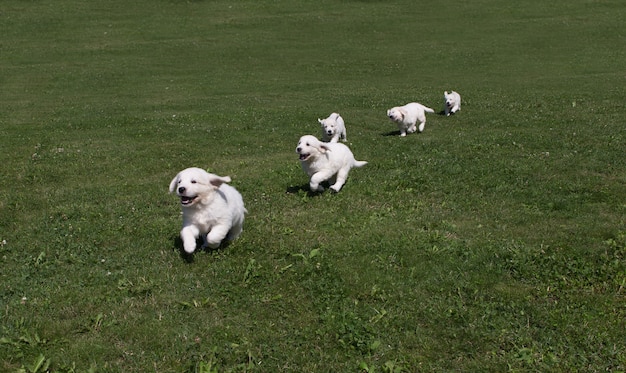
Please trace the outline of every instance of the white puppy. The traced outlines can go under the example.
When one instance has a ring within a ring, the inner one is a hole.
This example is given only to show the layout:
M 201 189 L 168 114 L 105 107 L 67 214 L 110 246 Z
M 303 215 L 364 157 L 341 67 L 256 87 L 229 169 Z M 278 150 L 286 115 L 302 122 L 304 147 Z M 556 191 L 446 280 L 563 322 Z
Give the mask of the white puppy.
M 216 248 L 225 240 L 231 241 L 237 238 L 242 231 L 243 224 L 246 211 L 241 194 L 234 188 L 226 184 L 231 181 L 230 176 L 222 177 L 209 173 L 202 169 L 193 167 L 186 169 L 177 174 L 171 182 L 169 188 L 170 193 L 175 192 L 180 197 L 183 219 L 182 228 L 180 234 L 185 252 L 192 253 L 196 250 L 196 239 L 201 235 L 204 241 L 203 247 Z
M 454 114 L 461 109 L 461 98 L 460 94 L 455 91 L 451 91 L 449 94 L 447 91 L 444 91 L 444 111 L 446 116 Z
M 342 117 L 337 113 L 332 113 L 328 118 L 324 119 L 318 119 L 318 121 L 321 125 L 323 130 L 323 141 L 328 142 L 335 143 L 339 141 L 337 140 L 347 141 L 346 136 L 346 130 L 344 121 Z
M 387 115 L 392 121 L 397 123 L 401 136 L 406 136 L 407 133 L 413 133 L 417 130 L 421 133 L 424 129 L 426 119 L 425 112 L 434 113 L 434 110 L 419 103 L 410 103 L 403 106 L 391 108 L 387 111 Z M 418 128 L 416 128 L 417 121 L 420 123 Z
M 346 145 L 339 143 L 328 143 L 322 142 L 312 135 L 305 135 L 300 138 L 296 149 L 303 169 L 310 178 L 310 188 L 312 192 L 320 192 L 325 189 L 320 185 L 323 181 L 334 179 L 334 184 L 329 188 L 338 193 L 345 183 L 351 168 L 356 167 L 362 167 L 368 163 L 365 161 L 356 161 L 351 151 Z

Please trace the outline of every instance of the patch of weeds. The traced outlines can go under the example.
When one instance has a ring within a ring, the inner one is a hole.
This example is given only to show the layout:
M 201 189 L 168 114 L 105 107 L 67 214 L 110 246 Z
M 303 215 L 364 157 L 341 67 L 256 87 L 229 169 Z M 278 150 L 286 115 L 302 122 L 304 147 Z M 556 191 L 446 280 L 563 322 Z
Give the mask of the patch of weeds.
M 126 278 L 118 279 L 118 289 L 126 292 L 132 296 L 147 296 L 151 294 L 153 290 L 154 285 L 152 280 L 146 277 L 142 277 L 137 280 L 133 281 Z
M 48 372 L 48 368 L 50 367 L 50 359 L 48 359 L 41 353 L 32 363 L 26 366 L 22 366 L 21 368 L 16 371 L 16 373 L 39 373 Z
M 614 237 L 605 241 L 606 250 L 601 254 L 604 271 L 612 276 L 613 283 L 617 288 L 617 293 L 623 293 L 626 283 L 626 232 L 621 232 Z
M 331 336 L 336 343 L 347 350 L 363 355 L 369 354 L 380 347 L 381 343 L 375 336 L 374 325 L 387 317 L 387 311 L 383 310 L 377 311 L 370 317 L 365 317 L 352 309 L 359 301 L 346 301 L 347 286 L 341 278 L 340 274 L 325 257 L 321 248 L 315 248 L 306 253 L 298 253 L 290 255 L 300 260 L 287 267 L 289 271 L 293 272 L 299 280 L 298 284 L 317 300 L 315 307 L 320 314 L 319 321 L 322 327 L 315 332 L 322 337 Z
M 190 372 L 197 373 L 218 373 L 218 364 L 216 356 L 216 350 L 215 346 L 207 356 L 200 357 L 200 361 L 198 361 Z
M 380 341 L 376 339 L 374 329 L 371 322 L 364 320 L 356 313 L 352 311 L 342 309 L 338 310 L 328 308 L 320 317 L 320 322 L 324 327 L 323 332 L 332 334 L 336 342 L 341 346 L 349 350 L 353 350 L 363 355 L 369 354 L 380 347 Z
M 324 256 L 322 248 L 314 248 L 305 254 L 299 253 L 291 254 L 291 257 L 297 259 L 288 270 L 297 280 L 297 285 L 299 289 L 304 290 L 312 297 L 317 299 L 317 305 L 320 310 L 324 310 L 327 306 L 332 305 L 345 298 L 345 285 L 343 280 L 333 263 Z
M 250 372 L 255 370 L 257 364 L 259 363 L 250 350 L 246 348 L 245 352 L 240 349 L 240 345 L 231 342 L 230 347 L 221 352 L 218 347 L 214 347 L 207 353 L 201 353 L 191 358 L 196 361 L 187 371 L 190 373 L 218 373 L 222 372 L 226 373 L 235 372 Z M 244 354 L 243 361 L 232 364 L 227 363 L 220 355 L 233 354 L 241 356 L 242 351 Z
M 292 254 L 293 258 L 294 257 L 302 258 L 305 266 L 308 266 L 312 259 L 316 257 L 320 254 L 320 250 L 321 249 L 317 248 L 312 250 L 306 255 L 301 253 Z
M 554 354 L 549 352 L 545 353 L 528 347 L 521 347 L 516 350 L 513 354 L 513 360 L 520 366 L 530 369 L 540 367 L 543 369 L 547 369 L 554 366 L 560 360 Z
M 217 306 L 213 303 L 211 303 L 209 298 L 205 298 L 207 299 L 199 300 L 194 299 L 191 301 L 179 301 L 178 304 L 182 306 L 185 309 L 198 308 L 202 308 L 208 306 L 214 307 Z
M 10 356 L 14 359 L 23 360 L 46 347 L 49 343 L 48 339 L 42 337 L 30 327 L 23 317 L 11 324 L 2 327 L 2 332 L 3 336 L 0 339 L 0 347 L 10 353 L 5 356 Z M 43 358 L 42 362 L 39 358 L 34 363 L 22 368 L 29 372 L 38 372 L 41 367 L 50 365 L 48 359 Z
M 105 328 L 114 325 L 115 321 L 106 318 L 104 314 L 100 312 L 95 315 L 95 316 L 87 318 L 80 326 L 78 329 L 78 333 L 97 333 L 101 332 Z
M 260 269 L 260 265 L 258 264 L 254 258 L 250 258 L 247 265 L 245 270 L 244 273 L 242 281 L 245 285 L 249 285 L 252 280 L 256 277 L 258 276 L 258 270 Z
M 513 277 L 525 282 L 547 284 L 553 288 L 568 289 L 588 289 L 597 293 L 621 293 L 626 283 L 626 234 L 620 233 L 614 238 L 604 241 L 602 251 L 586 251 L 584 255 L 559 247 L 541 246 L 535 249 L 517 244 L 509 246 L 505 267 Z
M 383 363 L 382 366 L 374 365 L 373 363 L 369 364 L 365 362 L 361 362 L 359 365 L 359 372 L 374 373 L 378 372 L 387 373 L 401 373 L 407 371 L 404 365 L 397 361 L 388 360 Z

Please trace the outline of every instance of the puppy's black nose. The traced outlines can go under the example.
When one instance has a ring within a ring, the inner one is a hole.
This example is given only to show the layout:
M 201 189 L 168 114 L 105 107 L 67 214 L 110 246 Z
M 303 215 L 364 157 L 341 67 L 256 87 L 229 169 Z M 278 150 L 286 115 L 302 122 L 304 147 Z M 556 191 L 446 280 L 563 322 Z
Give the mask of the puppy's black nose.
M 183 193 L 185 192 L 186 188 L 184 187 L 179 187 L 178 190 L 178 192 L 182 194 Z
M 301 148 L 299 146 L 296 150 L 297 152 L 301 152 Z

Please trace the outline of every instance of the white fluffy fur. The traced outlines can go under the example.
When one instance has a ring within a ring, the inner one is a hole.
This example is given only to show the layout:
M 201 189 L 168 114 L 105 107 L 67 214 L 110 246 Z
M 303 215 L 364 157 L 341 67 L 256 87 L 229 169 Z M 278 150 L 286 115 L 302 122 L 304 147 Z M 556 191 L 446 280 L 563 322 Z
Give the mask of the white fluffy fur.
M 461 109 L 461 98 L 460 94 L 455 91 L 451 91 L 449 94 L 447 91 L 444 91 L 444 111 L 446 116 L 454 114 Z
M 182 228 L 180 234 L 185 252 L 192 253 L 196 250 L 196 239 L 202 235 L 204 242 L 203 247 L 216 248 L 225 240 L 231 241 L 237 238 L 242 231 L 243 224 L 246 211 L 241 194 L 234 188 L 226 183 L 231 181 L 230 176 L 222 177 L 209 173 L 202 169 L 193 167 L 186 169 L 177 174 L 171 182 L 169 188 L 170 193 L 176 192 L 181 201 L 183 220 Z
M 365 161 L 357 161 L 348 147 L 341 143 L 327 143 L 319 141 L 316 137 L 309 135 L 305 135 L 300 138 L 296 150 L 299 156 L 303 170 L 310 178 L 310 190 L 313 192 L 320 192 L 325 189 L 320 185 L 323 181 L 334 179 L 334 184 L 329 188 L 338 193 L 345 183 L 351 168 L 356 167 L 362 167 L 368 163 Z
M 323 134 L 322 139 L 326 142 L 336 143 L 341 139 L 343 142 L 347 141 L 346 136 L 346 130 L 344 121 L 340 114 L 336 113 L 332 113 L 328 118 L 324 119 L 318 119 L 318 121 L 321 125 Z
M 410 103 L 403 106 L 391 108 L 387 111 L 387 115 L 393 122 L 397 123 L 401 136 L 406 136 L 407 133 L 414 133 L 417 129 L 420 133 L 424 130 L 426 119 L 425 112 L 434 113 L 434 110 L 421 104 L 413 102 L 415 103 Z M 418 122 L 420 123 L 418 128 L 416 126 Z

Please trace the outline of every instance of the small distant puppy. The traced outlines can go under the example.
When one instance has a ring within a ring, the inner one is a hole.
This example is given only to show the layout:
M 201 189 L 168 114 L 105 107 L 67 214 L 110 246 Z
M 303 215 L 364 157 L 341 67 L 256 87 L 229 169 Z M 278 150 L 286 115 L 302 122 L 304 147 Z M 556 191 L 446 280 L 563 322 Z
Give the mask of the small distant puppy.
M 330 188 L 337 193 L 345 183 L 351 168 L 356 167 L 362 167 L 368 163 L 365 161 L 357 161 L 348 147 L 341 143 L 327 143 L 319 141 L 316 137 L 310 135 L 306 135 L 301 137 L 297 145 L 296 151 L 299 155 L 300 162 L 304 171 L 310 178 L 310 190 L 313 192 L 320 192 L 325 189 L 320 184 L 327 180 L 332 180 L 333 184 Z
M 182 228 L 180 234 L 185 252 L 192 253 L 196 250 L 196 239 L 201 235 L 204 241 L 203 247 L 216 248 L 225 240 L 230 241 L 234 240 L 241 234 L 246 211 L 241 194 L 234 188 L 226 184 L 231 181 L 230 176 L 222 177 L 209 173 L 202 169 L 193 167 L 185 169 L 177 174 L 171 182 L 169 188 L 170 193 L 175 192 L 180 197 L 183 219 Z
M 455 91 L 451 91 L 449 94 L 447 91 L 444 91 L 444 111 L 446 116 L 454 114 L 461 109 L 461 98 L 460 94 Z
M 346 130 L 344 121 L 342 117 L 337 113 L 332 113 L 328 118 L 324 119 L 318 119 L 318 121 L 321 125 L 323 130 L 323 141 L 326 142 L 336 143 L 341 139 L 343 142 L 347 141 L 346 136 Z
M 387 111 L 387 115 L 392 121 L 397 123 L 400 132 L 403 137 L 408 133 L 413 133 L 417 130 L 421 133 L 424 129 L 426 119 L 425 112 L 434 113 L 434 110 L 419 103 L 410 103 L 403 106 L 392 108 Z M 419 127 L 416 127 L 417 122 L 420 122 Z

